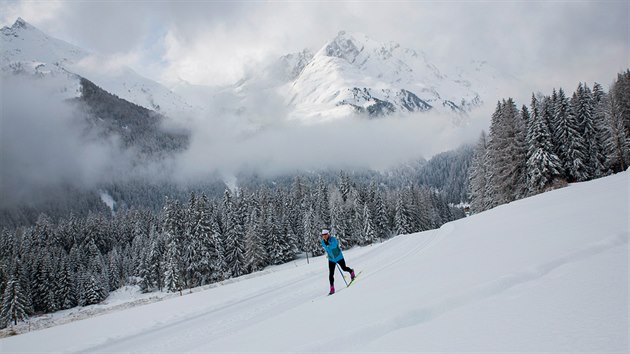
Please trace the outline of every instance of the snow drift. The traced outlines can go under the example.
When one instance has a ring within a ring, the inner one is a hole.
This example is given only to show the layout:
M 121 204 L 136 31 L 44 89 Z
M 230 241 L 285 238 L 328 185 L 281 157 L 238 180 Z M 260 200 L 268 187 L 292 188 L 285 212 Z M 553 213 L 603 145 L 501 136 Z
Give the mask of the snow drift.
M 327 265 L 324 258 L 314 258 L 309 265 L 303 260 L 267 269 L 222 286 L 150 304 L 0 340 L 0 351 L 4 353 L 23 352 L 366 352 L 374 351 L 446 352 L 624 352 L 628 350 L 628 259 L 629 171 L 609 177 L 579 184 L 519 201 L 461 220 L 444 225 L 441 229 L 397 237 L 381 244 L 344 251 L 348 265 L 364 272 L 352 287 L 345 289 L 340 276 L 336 275 L 337 294 L 327 298 Z

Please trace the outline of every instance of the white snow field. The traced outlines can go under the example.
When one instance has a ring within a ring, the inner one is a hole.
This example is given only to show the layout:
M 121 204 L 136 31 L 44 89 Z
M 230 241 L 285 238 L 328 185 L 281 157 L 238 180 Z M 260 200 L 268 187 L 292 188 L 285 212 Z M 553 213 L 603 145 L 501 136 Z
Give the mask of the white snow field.
M 336 274 L 337 295 L 328 297 L 327 263 L 323 257 L 312 259 L 310 265 L 302 260 L 271 268 L 238 281 L 201 291 L 0 340 L 0 352 L 75 352 L 79 353 L 148 352 L 425 352 L 575 352 L 614 353 L 628 351 L 628 261 L 629 171 L 590 182 L 574 184 L 565 188 L 508 204 L 474 216 L 444 225 L 441 229 L 396 237 L 381 244 L 344 251 L 348 265 L 364 272 L 349 289 Z

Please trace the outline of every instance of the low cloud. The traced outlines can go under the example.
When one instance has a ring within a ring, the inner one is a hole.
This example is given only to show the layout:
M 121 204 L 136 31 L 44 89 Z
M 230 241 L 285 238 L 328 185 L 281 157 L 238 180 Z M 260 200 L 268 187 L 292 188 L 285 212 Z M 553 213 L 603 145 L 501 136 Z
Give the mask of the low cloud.
M 46 80 L 20 77 L 2 77 L 3 90 L 1 97 L 2 115 L 0 121 L 0 186 L 1 204 L 8 205 L 36 200 L 50 188 L 66 185 L 82 188 L 90 188 L 130 168 L 129 155 L 119 148 L 119 141 L 114 135 L 107 138 L 99 137 L 87 128 L 85 116 L 55 94 L 57 88 Z
M 199 180 L 217 171 L 227 175 L 236 174 L 240 171 L 253 171 L 265 175 L 272 175 L 304 171 L 314 171 L 331 168 L 338 169 L 369 169 L 384 170 L 421 158 L 429 158 L 438 153 L 459 147 L 464 143 L 472 143 L 478 138 L 480 131 L 488 127 L 489 115 L 479 111 L 473 116 L 465 118 L 463 123 L 453 123 L 461 118 L 451 114 L 432 112 L 389 116 L 375 119 L 359 116 L 351 116 L 333 121 L 310 124 L 282 119 L 275 115 L 272 126 L 254 124 L 250 121 L 241 120 L 238 116 L 223 116 L 219 121 L 224 123 L 209 124 L 202 120 L 195 124 L 189 149 L 180 155 L 175 162 L 176 178 L 182 180 Z M 258 127 L 253 130 L 248 127 Z
M 247 95 L 237 109 L 227 109 L 218 105 L 189 121 L 190 144 L 185 151 L 173 154 L 161 160 L 139 160 L 134 148 L 125 148 L 116 135 L 98 136 L 98 129 L 91 129 L 85 113 L 53 94 L 56 85 L 44 79 L 19 77 L 3 77 L 3 86 L 12 88 L 2 93 L 2 113 L 0 141 L 2 152 L 0 159 L 0 193 L 3 206 L 35 202 L 54 188 L 69 186 L 90 190 L 105 183 L 142 179 L 147 182 L 177 182 L 184 185 L 193 182 L 203 182 L 216 175 L 231 176 L 244 171 L 270 176 L 301 171 L 315 171 L 323 169 L 370 169 L 384 170 L 418 158 L 429 158 L 435 154 L 476 140 L 480 130 L 487 126 L 490 113 L 479 110 L 462 124 L 454 124 L 454 115 L 433 112 L 390 116 L 374 119 L 357 116 L 350 116 L 335 121 L 309 124 L 288 119 L 289 110 L 282 97 L 267 90 L 254 90 L 257 94 Z

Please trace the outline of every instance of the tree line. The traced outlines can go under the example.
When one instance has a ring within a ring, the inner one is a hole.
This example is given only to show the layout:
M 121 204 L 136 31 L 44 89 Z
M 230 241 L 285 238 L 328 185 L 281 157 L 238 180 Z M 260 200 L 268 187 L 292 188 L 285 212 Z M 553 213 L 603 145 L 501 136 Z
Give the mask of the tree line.
M 553 91 L 550 96 L 533 95 L 529 107 L 523 105 L 520 111 L 512 98 L 498 102 L 492 117 L 489 133 L 482 132 L 475 149 L 469 175 L 471 210 L 477 212 L 487 210 L 499 205 L 556 188 L 574 182 L 586 181 L 626 170 L 630 164 L 630 69 L 619 74 L 607 94 L 599 83 L 594 83 L 592 90 L 587 84 L 581 83 L 569 98 L 562 88 Z
M 112 291 L 129 284 L 138 285 L 146 292 L 159 290 L 173 292 L 217 282 L 260 270 L 267 266 L 293 261 L 305 253 L 315 256 L 324 254 L 318 242 L 321 228 L 331 228 L 344 248 L 374 243 L 393 236 L 436 228 L 447 222 L 464 216 L 463 211 L 449 206 L 440 193 L 415 182 L 393 188 L 375 181 L 363 182 L 342 171 L 334 181 L 314 180 L 297 176 L 290 185 L 281 184 L 273 188 L 240 189 L 234 192 L 226 189 L 221 197 L 209 198 L 205 193 L 191 193 L 186 201 L 168 197 L 160 211 L 132 208 L 120 211 L 113 216 L 106 213 L 92 213 L 85 217 L 70 216 L 55 222 L 43 213 L 33 226 L 2 230 L 0 234 L 0 297 L 2 304 L 0 315 L 1 327 L 27 319 L 29 315 L 100 303 Z

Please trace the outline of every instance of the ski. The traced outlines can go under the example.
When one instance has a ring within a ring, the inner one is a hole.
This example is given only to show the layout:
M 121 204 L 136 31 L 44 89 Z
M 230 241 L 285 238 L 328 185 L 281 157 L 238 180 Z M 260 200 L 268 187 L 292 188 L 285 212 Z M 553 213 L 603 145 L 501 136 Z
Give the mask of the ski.
M 359 277 L 362 272 L 363 271 L 358 271 L 360 272 L 356 273 L 354 279 L 353 279 L 348 283 L 347 287 L 348 287 L 353 284 L 354 281 Z
M 355 274 L 355 278 L 350 281 L 347 285 L 346 287 L 348 287 L 353 284 L 353 283 L 359 276 L 362 272 L 361 270 L 360 272 L 359 272 Z M 326 295 L 329 296 L 330 296 L 335 294 L 344 289 L 345 288 L 339 288 L 341 289 L 337 289 L 334 293 L 330 293 Z M 344 277 L 345 279 L 345 276 Z

